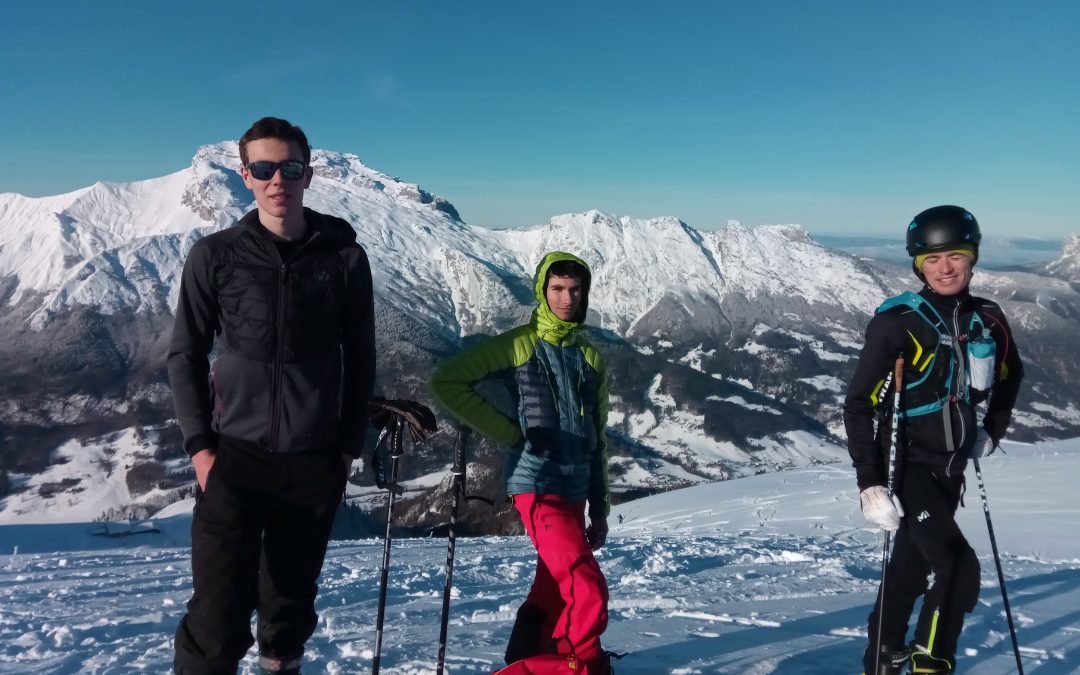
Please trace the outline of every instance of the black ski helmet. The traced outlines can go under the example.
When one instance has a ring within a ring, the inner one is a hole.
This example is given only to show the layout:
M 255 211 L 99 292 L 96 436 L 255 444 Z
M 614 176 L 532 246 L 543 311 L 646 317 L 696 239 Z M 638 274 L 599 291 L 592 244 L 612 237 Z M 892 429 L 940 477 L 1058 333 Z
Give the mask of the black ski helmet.
M 925 210 L 918 214 L 908 226 L 906 241 L 907 252 L 913 259 L 913 268 L 920 277 L 919 270 L 914 267 L 914 257 L 922 254 L 951 249 L 963 244 L 971 245 L 974 250 L 973 263 L 977 262 L 981 232 L 977 221 L 971 213 L 962 207 L 950 205 L 942 205 Z

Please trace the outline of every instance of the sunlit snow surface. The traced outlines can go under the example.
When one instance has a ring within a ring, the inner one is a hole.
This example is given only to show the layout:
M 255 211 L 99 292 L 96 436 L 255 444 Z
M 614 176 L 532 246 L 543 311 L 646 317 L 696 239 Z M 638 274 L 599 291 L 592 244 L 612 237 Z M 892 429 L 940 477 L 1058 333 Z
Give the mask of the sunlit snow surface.
M 792 470 L 690 488 L 620 505 L 612 512 L 612 538 L 599 556 L 611 590 L 611 618 L 604 644 L 628 655 L 616 664 L 618 675 L 668 673 L 859 673 L 866 616 L 880 573 L 881 534 L 863 527 L 851 469 L 839 465 Z M 190 592 L 190 568 L 185 536 L 188 520 L 184 515 L 154 521 L 162 532 L 111 539 L 90 535 L 97 525 L 65 524 L 0 527 L 0 673 L 94 673 L 167 672 L 171 664 L 171 637 Z M 1073 485 L 1080 474 L 1080 440 L 1036 446 L 1007 445 L 1008 456 L 984 459 L 983 469 L 1026 672 L 1046 674 L 1080 673 L 1080 545 L 1075 538 L 1080 516 Z M 532 577 L 534 554 L 524 537 L 459 540 L 448 652 L 448 673 L 483 673 L 498 667 L 515 611 Z M 381 541 L 332 542 L 321 582 L 318 629 L 309 643 L 307 673 L 370 673 L 374 645 Z M 394 542 L 382 673 L 434 673 L 446 540 L 414 539 Z M 968 469 L 969 487 L 960 519 L 983 564 L 983 592 L 977 609 L 967 620 L 958 663 L 960 671 L 990 675 L 1016 671 L 973 468 Z M 254 672 L 251 653 L 241 672 Z M 47 552 L 63 546 L 82 550 Z

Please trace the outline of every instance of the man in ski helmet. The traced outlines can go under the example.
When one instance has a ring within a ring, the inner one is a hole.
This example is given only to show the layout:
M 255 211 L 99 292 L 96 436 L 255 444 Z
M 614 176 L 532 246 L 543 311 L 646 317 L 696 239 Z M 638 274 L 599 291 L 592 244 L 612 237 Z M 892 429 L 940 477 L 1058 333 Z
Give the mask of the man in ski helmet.
M 605 429 L 608 406 L 606 371 L 601 354 L 586 341 L 583 331 L 592 273 L 585 261 L 569 253 L 553 252 L 542 257 L 535 274 L 534 290 L 538 305 L 528 323 L 462 351 L 445 362 L 431 376 L 430 389 L 437 401 L 456 418 L 507 448 L 503 469 L 506 489 L 538 554 L 535 580 L 525 602 L 519 609 L 506 654 L 507 672 L 571 673 L 582 663 L 590 675 L 604 675 L 608 670 L 607 656 L 599 644 L 607 623 L 608 588 L 593 552 L 604 544 L 608 532 L 609 490 Z M 475 392 L 473 383 L 506 370 L 514 374 L 517 415 L 512 420 Z M 535 659 L 530 665 L 517 664 L 525 659 Z M 591 524 L 585 526 L 586 504 Z
M 268 117 L 257 121 L 239 140 L 240 174 L 257 206 L 230 228 L 208 235 L 193 245 L 185 263 L 167 362 L 176 414 L 198 480 L 192 527 L 193 594 L 176 632 L 174 667 L 181 674 L 233 673 L 254 641 L 250 628 L 251 612 L 258 610 L 257 637 L 262 672 L 298 674 L 305 644 L 318 622 L 313 602 L 330 532 L 353 458 L 359 456 L 367 425 L 367 403 L 374 382 L 375 360 L 372 281 L 367 257 L 348 222 L 303 207 L 304 193 L 312 180 L 311 149 L 303 132 L 283 119 Z M 208 357 L 216 343 L 218 356 L 211 370 Z
M 981 234 L 973 214 L 958 206 L 938 206 L 919 213 L 907 228 L 907 248 L 916 275 L 924 284 L 919 293 L 905 293 L 882 304 L 866 329 L 866 341 L 848 389 L 844 411 L 849 451 L 856 471 L 862 512 L 869 522 L 896 534 L 883 585 L 869 619 L 869 645 L 864 653 L 864 672 L 885 675 L 898 674 L 907 662 L 917 673 L 952 673 L 965 614 L 975 608 L 980 586 L 980 563 L 954 519 L 964 488 L 964 472 L 969 458 L 987 456 L 995 450 L 1006 433 L 1024 371 L 1009 325 L 997 303 L 971 295 L 968 288 L 979 253 Z M 888 432 L 874 422 L 884 417 L 892 400 L 891 372 L 897 358 L 903 358 L 900 411 L 892 417 L 899 426 L 895 467 L 887 461 Z M 918 596 L 924 599 L 911 644 L 905 644 L 909 620 Z M 981 419 L 976 406 L 986 402 Z

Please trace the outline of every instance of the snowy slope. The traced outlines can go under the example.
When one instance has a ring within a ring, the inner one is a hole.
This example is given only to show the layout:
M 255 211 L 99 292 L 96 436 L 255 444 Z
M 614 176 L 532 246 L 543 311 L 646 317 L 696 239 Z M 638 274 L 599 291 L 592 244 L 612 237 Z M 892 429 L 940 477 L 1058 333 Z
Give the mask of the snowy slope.
M 175 491 L 168 488 L 182 485 L 186 492 L 190 487 L 188 468 L 191 462 L 185 457 L 162 461 L 154 456 L 159 443 L 153 438 L 145 438 L 137 428 L 130 428 L 88 441 L 69 440 L 54 451 L 50 466 L 41 473 L 11 476 L 16 492 L 0 502 L 0 524 L 21 523 L 62 523 L 87 522 L 101 519 L 102 514 L 135 503 L 151 505 L 143 512 L 153 512 L 176 499 Z M 181 473 L 182 477 L 174 482 L 168 479 L 170 473 Z
M 881 533 L 867 528 L 859 515 L 852 471 L 836 467 L 816 467 L 756 476 L 666 493 L 619 506 L 612 512 L 612 538 L 598 556 L 611 588 L 611 618 L 605 645 L 630 654 L 616 664 L 618 675 L 714 673 L 815 675 L 858 671 L 867 615 L 879 575 Z M 167 672 L 171 659 L 170 640 L 190 590 L 190 568 L 182 537 L 190 517 L 177 515 L 154 523 L 164 532 L 110 539 L 86 534 L 96 526 L 84 525 L 81 542 L 71 525 L 0 526 L 0 671 L 11 673 L 78 673 Z M 1007 444 L 1008 456 L 985 459 L 983 469 L 1026 671 L 1059 674 L 1080 672 L 1080 633 L 1075 614 L 1080 602 L 1080 544 L 1072 534 L 1080 512 L 1070 495 L 1080 467 L 1080 442 L 1073 440 L 1034 446 Z M 498 666 L 517 606 L 527 590 L 535 559 L 526 539 L 487 537 L 459 541 L 448 655 L 449 673 L 483 673 Z M 353 673 L 371 669 L 381 541 L 332 542 L 320 586 L 319 623 L 308 651 L 308 672 Z M 382 666 L 389 675 L 434 673 L 445 540 L 413 539 L 394 543 Z M 979 554 L 984 570 L 980 604 L 967 619 L 958 664 L 962 672 L 998 675 L 1016 670 L 973 473 L 969 468 L 970 489 L 959 521 Z M 54 552 L 65 536 L 77 549 Z M 242 672 L 253 672 L 250 654 Z

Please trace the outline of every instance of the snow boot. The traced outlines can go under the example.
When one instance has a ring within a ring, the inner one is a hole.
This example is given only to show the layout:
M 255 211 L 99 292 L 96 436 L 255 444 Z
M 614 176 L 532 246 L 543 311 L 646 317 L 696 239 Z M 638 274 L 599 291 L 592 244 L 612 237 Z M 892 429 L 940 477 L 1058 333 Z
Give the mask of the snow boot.
M 549 635 L 545 635 L 545 630 L 549 619 L 545 610 L 533 604 L 525 603 L 518 610 L 505 653 L 504 660 L 508 665 L 527 658 L 556 651 Z
M 905 648 L 894 649 L 882 644 L 876 672 L 875 669 L 874 656 L 872 647 L 868 646 L 864 651 L 863 661 L 864 665 L 863 675 L 900 675 L 904 667 L 909 662 L 909 651 Z
M 302 663 L 302 655 L 294 658 L 286 659 L 265 655 L 260 655 L 259 660 L 259 671 L 260 675 L 300 675 L 300 667 Z
M 910 673 L 930 675 L 951 675 L 955 669 L 955 662 L 952 657 L 936 656 L 922 646 L 913 644 L 911 648 L 910 659 Z

